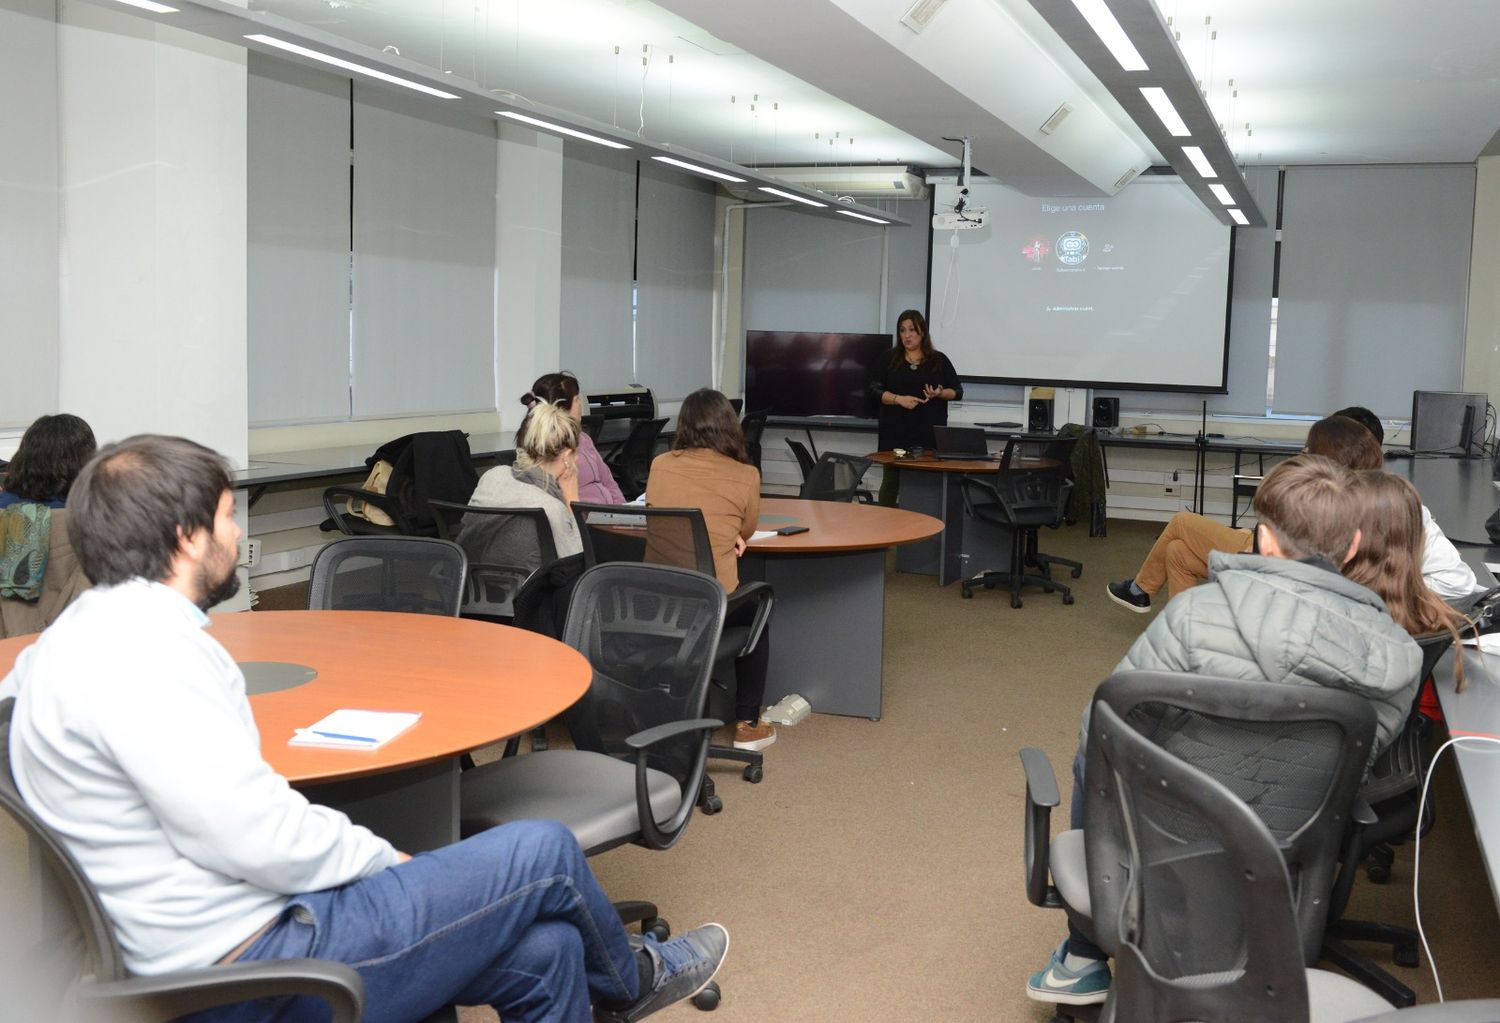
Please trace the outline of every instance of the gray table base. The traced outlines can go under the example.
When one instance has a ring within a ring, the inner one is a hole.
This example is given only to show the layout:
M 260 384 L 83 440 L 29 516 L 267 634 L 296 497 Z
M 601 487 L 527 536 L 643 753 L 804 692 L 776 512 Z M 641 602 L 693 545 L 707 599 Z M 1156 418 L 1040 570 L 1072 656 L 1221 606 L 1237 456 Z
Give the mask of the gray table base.
M 815 712 L 880 719 L 882 711 L 885 550 L 775 556 L 747 554 L 739 564 L 742 580 L 768 582 L 775 590 L 776 604 L 770 627 L 771 652 L 766 695 L 768 705 L 794 692 L 807 699 Z
M 958 579 L 987 570 L 1008 570 L 1010 562 L 1010 537 L 1008 533 L 984 523 L 970 522 L 963 508 L 959 474 L 928 471 L 903 471 L 898 502 L 901 508 L 933 516 L 944 522 L 944 530 L 934 538 L 897 548 L 896 571 L 937 576 L 940 586 L 946 586 Z
M 459 758 L 448 759 L 389 772 L 320 785 L 299 785 L 298 789 L 309 801 L 341 810 L 355 822 L 368 828 L 404 852 L 413 853 L 441 848 L 459 841 Z

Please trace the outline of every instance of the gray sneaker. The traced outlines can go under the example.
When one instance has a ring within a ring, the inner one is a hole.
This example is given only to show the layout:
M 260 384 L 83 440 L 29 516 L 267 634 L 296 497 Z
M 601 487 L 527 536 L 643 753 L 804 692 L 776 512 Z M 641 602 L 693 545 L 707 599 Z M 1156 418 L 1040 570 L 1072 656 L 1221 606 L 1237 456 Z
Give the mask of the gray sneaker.
M 648 934 L 641 943 L 654 963 L 654 981 L 649 991 L 644 992 L 628 1007 L 613 1010 L 596 1007 L 594 1013 L 595 1023 L 634 1023 L 678 1001 L 692 997 L 704 989 L 714 977 L 727 954 L 729 943 L 728 930 L 718 923 L 708 923 L 663 943 Z

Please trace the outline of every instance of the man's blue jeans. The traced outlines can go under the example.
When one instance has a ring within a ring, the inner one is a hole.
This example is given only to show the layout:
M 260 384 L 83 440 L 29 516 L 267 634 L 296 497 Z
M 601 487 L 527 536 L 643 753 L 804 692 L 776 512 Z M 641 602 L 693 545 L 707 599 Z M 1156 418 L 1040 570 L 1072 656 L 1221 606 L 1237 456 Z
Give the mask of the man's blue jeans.
M 1084 789 L 1085 755 L 1084 747 L 1080 744 L 1072 764 L 1073 782 L 1073 789 L 1070 807 L 1070 828 L 1081 830 L 1084 826 Z M 1108 957 L 1093 940 L 1076 928 L 1070 917 L 1068 946 L 1066 951 L 1070 954 L 1093 959 L 1104 960 Z
M 448 1004 L 492 1005 L 506 1023 L 591 1020 L 590 1001 L 626 1001 L 637 996 L 638 970 L 619 918 L 598 884 L 571 832 L 554 821 L 527 821 L 501 826 L 339 888 L 294 897 L 273 926 L 240 957 L 240 961 L 312 957 L 346 962 L 361 974 L 367 991 L 363 1020 L 413 1023 Z M 216 1020 L 326 1020 L 326 1009 L 320 1000 L 300 998 L 270 1006 L 262 1000 L 193 1018 Z

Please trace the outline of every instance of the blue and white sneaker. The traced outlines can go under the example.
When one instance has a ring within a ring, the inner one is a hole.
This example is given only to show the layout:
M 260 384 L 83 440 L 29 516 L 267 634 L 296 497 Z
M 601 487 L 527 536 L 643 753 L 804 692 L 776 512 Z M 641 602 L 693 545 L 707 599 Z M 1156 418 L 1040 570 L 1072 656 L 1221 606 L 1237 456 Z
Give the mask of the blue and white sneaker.
M 1093 960 L 1086 966 L 1076 971 L 1068 969 L 1064 962 L 1068 941 L 1065 939 L 1052 956 L 1046 968 L 1031 975 L 1027 987 L 1027 994 L 1032 1000 L 1071 1005 L 1102 1004 L 1107 998 L 1111 981 L 1111 975 L 1106 960 Z

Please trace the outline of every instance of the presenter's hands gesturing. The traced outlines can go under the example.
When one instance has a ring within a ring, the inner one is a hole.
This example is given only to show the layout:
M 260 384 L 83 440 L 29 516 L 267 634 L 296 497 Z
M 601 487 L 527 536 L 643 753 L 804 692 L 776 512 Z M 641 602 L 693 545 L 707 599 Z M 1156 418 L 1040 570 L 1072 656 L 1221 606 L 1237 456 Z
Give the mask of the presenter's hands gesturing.
M 915 396 L 907 395 L 901 395 L 895 396 L 895 403 L 906 410 L 912 410 L 921 405 L 926 403 L 930 396 L 930 394 L 920 398 Z
M 929 384 L 924 386 L 924 401 L 942 397 L 942 392 L 944 388 L 940 385 L 933 385 Z

